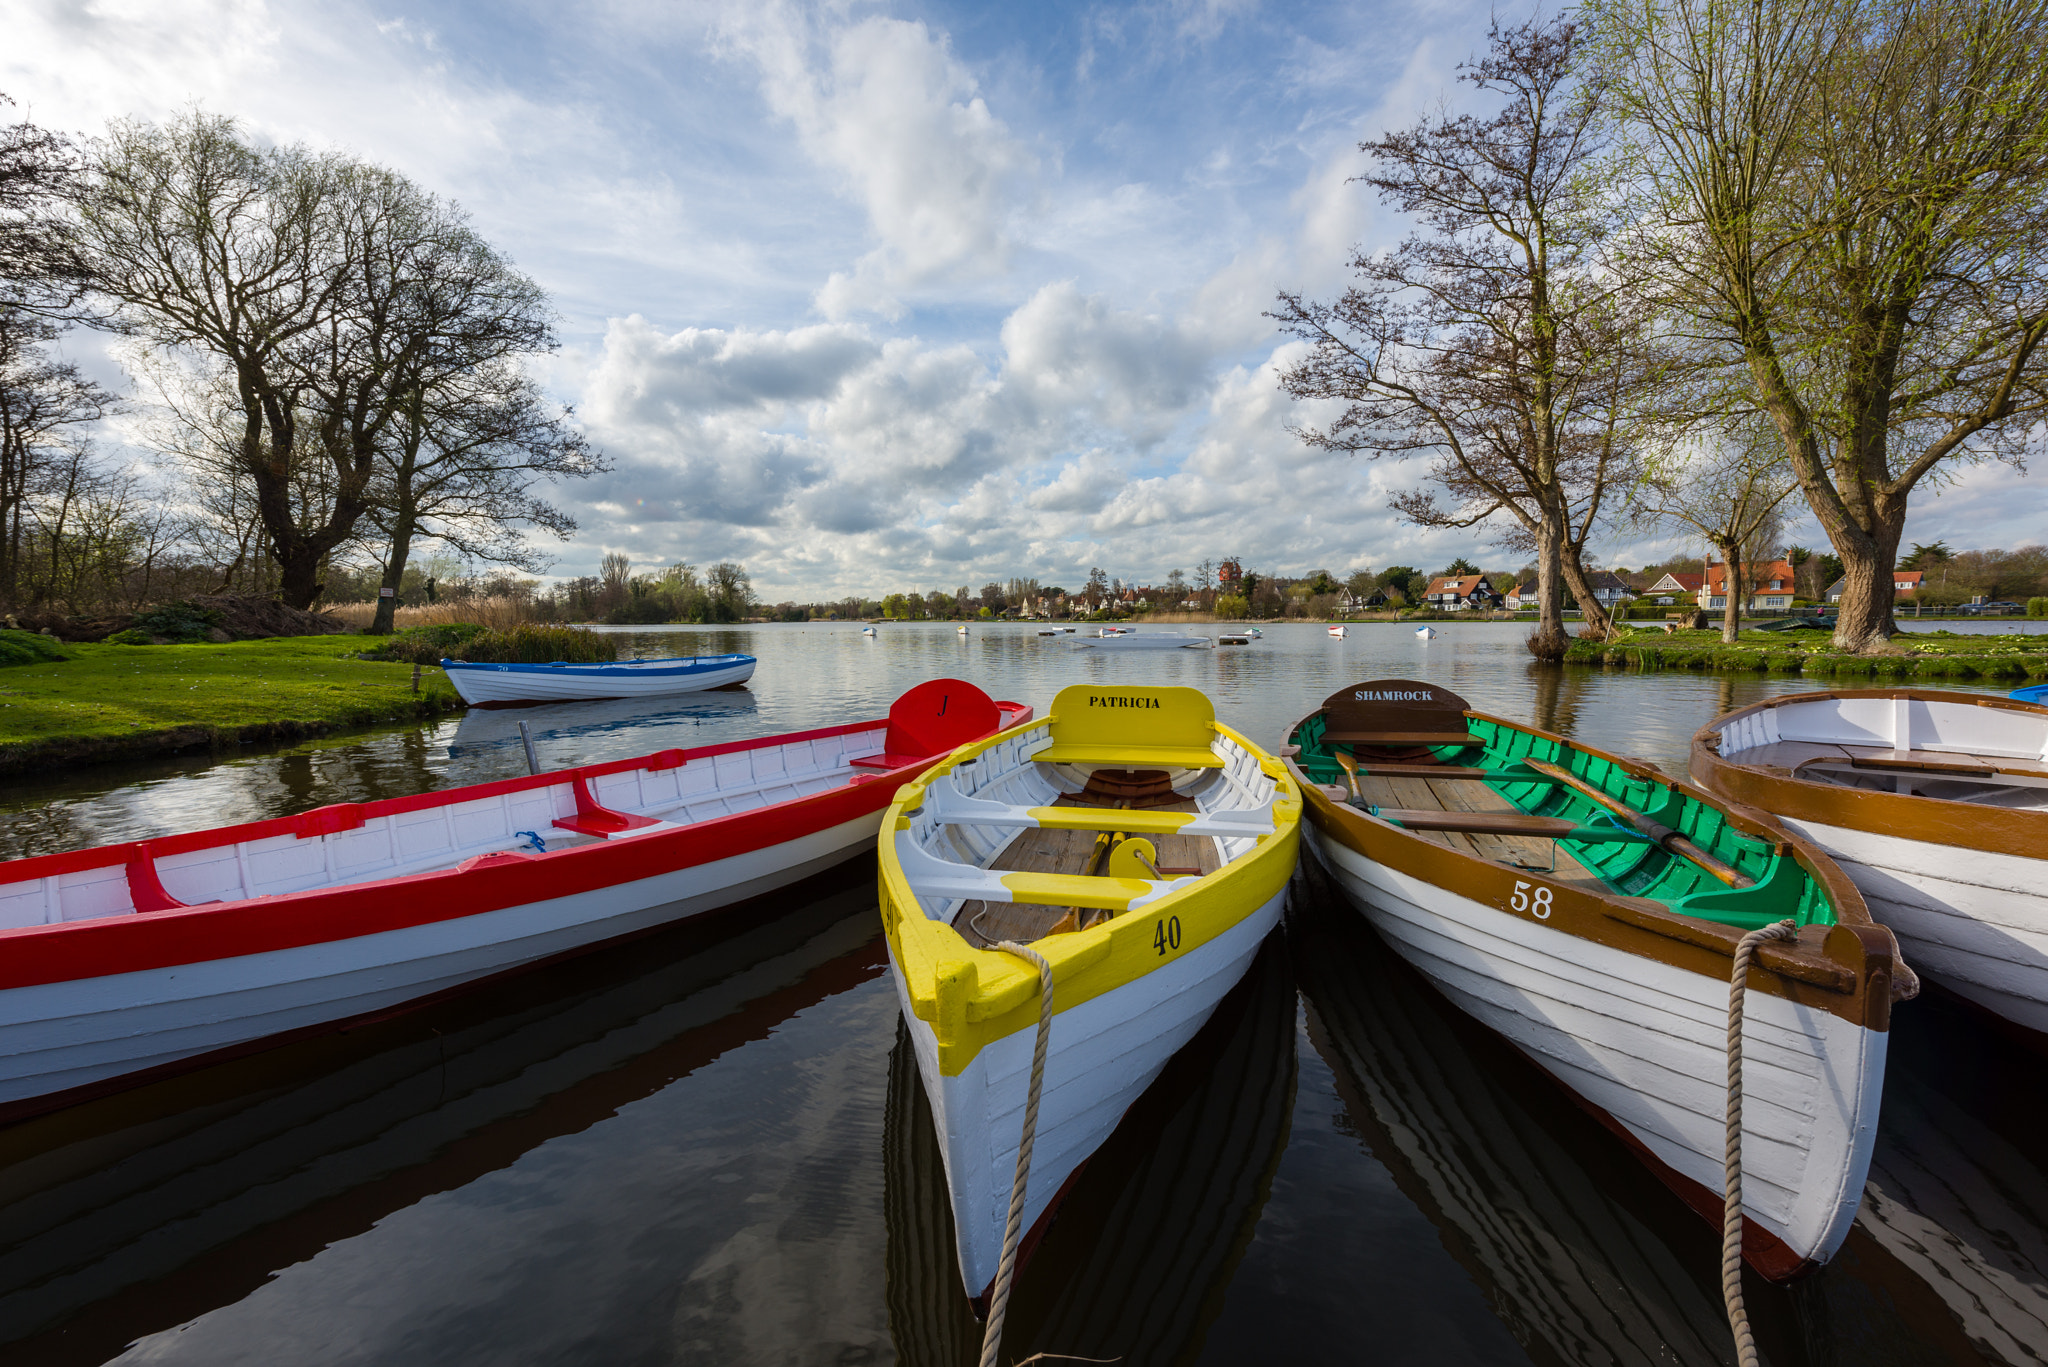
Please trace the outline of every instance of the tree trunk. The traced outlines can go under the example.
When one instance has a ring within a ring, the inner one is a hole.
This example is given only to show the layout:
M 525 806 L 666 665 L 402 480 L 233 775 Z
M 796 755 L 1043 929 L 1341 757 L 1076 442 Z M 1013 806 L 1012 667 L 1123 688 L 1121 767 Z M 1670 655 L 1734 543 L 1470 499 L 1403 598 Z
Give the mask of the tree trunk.
M 1844 566 L 1844 584 L 1833 642 L 1838 651 L 1863 654 L 1883 651 L 1898 630 L 1895 620 L 1895 593 L 1891 575 L 1903 529 L 1903 515 L 1894 527 L 1888 517 L 1866 544 L 1862 538 L 1842 537 L 1835 545 Z
M 1570 642 L 1563 625 L 1563 544 L 1565 537 L 1562 516 L 1547 509 L 1537 532 L 1537 552 L 1539 620 L 1536 631 L 1528 638 L 1527 649 L 1539 660 L 1550 664 L 1561 661 Z
M 1569 546 L 1561 556 L 1561 569 L 1579 606 L 1587 633 L 1604 639 L 1613 637 L 1614 631 L 1611 618 L 1592 591 L 1589 578 L 1581 564 L 1578 546 Z
M 394 521 L 390 547 L 379 590 L 389 590 L 388 595 L 380 591 L 374 618 L 367 634 L 388 635 L 394 631 L 397 598 L 408 561 L 413 527 L 409 519 L 400 518 Z
M 1735 644 L 1739 638 L 1742 590 L 1746 586 L 1745 569 L 1740 540 L 1718 542 L 1724 561 L 1724 603 L 1721 632 L 1723 644 Z

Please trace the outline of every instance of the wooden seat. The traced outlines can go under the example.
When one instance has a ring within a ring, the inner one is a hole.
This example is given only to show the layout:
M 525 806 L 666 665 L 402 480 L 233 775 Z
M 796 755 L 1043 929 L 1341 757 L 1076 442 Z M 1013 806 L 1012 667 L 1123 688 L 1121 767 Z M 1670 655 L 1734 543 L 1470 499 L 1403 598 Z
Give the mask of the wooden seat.
M 1027 943 L 1044 938 L 1072 914 L 1069 930 L 1093 923 L 1093 914 L 1082 913 L 1070 903 L 1060 904 L 965 901 L 953 920 L 953 927 L 975 948 L 987 948 L 1004 939 Z M 1034 828 L 1021 831 L 988 867 L 994 872 L 1078 875 L 1086 873 L 1098 852 L 1097 830 Z M 1207 874 L 1222 867 L 1213 837 L 1145 833 L 1156 849 L 1161 872 L 1173 876 L 1185 869 Z M 1140 820 L 1154 811 L 1200 811 L 1191 799 L 1180 799 L 1174 806 L 1127 814 Z M 1091 825 L 1110 825 L 1107 819 L 1122 813 L 1090 813 Z M 1064 796 L 1056 806 L 1093 806 Z

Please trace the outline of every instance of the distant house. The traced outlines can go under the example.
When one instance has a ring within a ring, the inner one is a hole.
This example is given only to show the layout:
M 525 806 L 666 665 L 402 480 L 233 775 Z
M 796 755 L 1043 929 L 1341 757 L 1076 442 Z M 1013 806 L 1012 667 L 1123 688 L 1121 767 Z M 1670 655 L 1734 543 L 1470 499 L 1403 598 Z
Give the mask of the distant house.
M 1920 571 L 1894 570 L 1892 574 L 1895 595 L 1916 593 L 1924 586 L 1924 573 Z M 1827 602 L 1838 603 L 1843 595 L 1846 579 L 1839 579 L 1826 589 L 1824 596 Z
M 1385 608 L 1391 600 L 1383 587 L 1375 587 L 1363 596 L 1346 591 L 1346 611 L 1358 611 Z
M 1539 594 L 1539 581 L 1533 579 L 1513 585 L 1504 597 L 1504 605 L 1508 610 L 1516 611 L 1537 606 Z
M 1587 579 L 1596 601 L 1605 609 L 1611 610 L 1619 604 L 1637 596 L 1637 591 L 1612 571 L 1589 571 Z
M 1453 577 L 1438 577 L 1432 580 L 1424 595 L 1425 604 L 1431 608 L 1453 611 L 1493 609 L 1502 605 L 1502 597 L 1482 574 Z
M 1697 599 L 1707 576 L 1703 574 L 1667 572 L 1645 590 L 1643 595 L 1656 598 L 1660 604 L 1669 605 L 1681 599 Z
M 1749 610 L 1789 608 L 1795 595 L 1793 566 L 1784 559 L 1745 567 L 1745 573 L 1754 586 L 1744 607 Z M 1699 606 L 1704 609 L 1726 608 L 1728 591 L 1724 564 L 1715 564 L 1707 567 L 1706 579 L 1698 594 Z

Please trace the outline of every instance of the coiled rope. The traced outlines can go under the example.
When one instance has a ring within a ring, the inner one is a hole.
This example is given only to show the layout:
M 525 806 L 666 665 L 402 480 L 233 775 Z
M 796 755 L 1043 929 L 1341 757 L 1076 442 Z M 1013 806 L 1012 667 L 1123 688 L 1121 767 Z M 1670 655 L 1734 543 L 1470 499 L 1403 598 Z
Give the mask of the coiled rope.
M 1764 942 L 1793 939 L 1797 933 L 1794 922 L 1789 919 L 1746 933 L 1738 943 L 1732 961 L 1728 1014 L 1726 1130 L 1724 1152 L 1724 1212 L 1722 1258 L 1722 1288 L 1727 1316 L 1734 1337 L 1738 1367 L 1757 1367 L 1759 1360 L 1747 1315 L 1742 1286 L 1743 1199 L 1742 1194 L 1742 1044 L 1748 968 L 1755 949 Z
M 1040 1011 L 1017 1162 L 1000 1260 L 992 1290 L 979 1367 L 995 1367 L 1021 1233 L 1021 1226 L 1053 1013 L 1054 980 L 1050 964 L 1041 954 L 1018 942 L 1006 940 L 995 944 L 992 948 L 1025 959 L 1037 968 L 1041 987 Z

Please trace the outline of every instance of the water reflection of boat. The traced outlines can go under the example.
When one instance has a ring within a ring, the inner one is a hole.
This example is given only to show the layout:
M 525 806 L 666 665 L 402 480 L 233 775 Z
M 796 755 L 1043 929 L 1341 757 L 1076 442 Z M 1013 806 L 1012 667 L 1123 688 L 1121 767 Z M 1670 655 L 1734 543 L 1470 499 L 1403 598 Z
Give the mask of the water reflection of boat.
M 1011 1295 L 1002 1361 L 1020 1361 L 1039 1351 L 1139 1366 L 1195 1360 L 1258 1221 L 1288 1137 L 1295 1085 L 1294 994 L 1279 941 L 1264 950 L 1242 984 L 1132 1108 L 1077 1179 Z M 884 1148 L 888 1302 L 895 1345 L 905 1367 L 958 1367 L 973 1360 L 982 1329 L 959 1285 L 943 1161 L 911 1043 L 901 1025 L 891 1060 Z
M 0 1341 L 10 1362 L 43 1361 L 39 1347 L 74 1362 L 104 1362 L 134 1340 L 242 1299 L 284 1268 L 374 1227 L 391 1214 L 500 1170 L 559 1136 L 580 1133 L 748 1043 L 767 1038 L 797 1013 L 880 975 L 886 962 L 874 920 L 873 878 L 839 874 L 778 893 L 774 920 L 741 908 L 483 988 L 399 1019 L 270 1051 L 0 1130 Z
M 460 717 L 448 746 L 450 756 L 466 756 L 502 748 L 509 764 L 522 764 L 519 724 L 525 721 L 544 763 L 551 763 L 549 744 L 575 743 L 587 753 L 593 742 L 603 745 L 617 737 L 619 753 L 634 753 L 649 747 L 637 738 L 643 733 L 746 717 L 758 712 L 758 696 L 744 689 L 711 692 L 657 700 L 625 699 L 561 704 L 518 711 L 471 709 Z
M 1859 1227 L 1940 1301 L 1956 1327 L 1987 1359 L 2019 1366 L 2048 1358 L 2048 1100 L 2037 1086 L 2013 1086 L 2013 1079 L 2037 1074 L 2039 1057 L 2024 1045 L 1992 1035 L 1960 1004 L 1931 999 L 1918 1005 L 1894 1036 L 1885 1103 Z
M 1470 1027 L 1344 909 L 1321 877 L 1310 878 L 1320 892 L 1289 917 L 1290 950 L 1307 1005 L 1310 1041 L 1335 1074 L 1338 1093 L 1360 1137 L 1432 1224 L 1506 1326 L 1538 1362 L 1629 1365 L 1719 1363 L 1733 1356 L 1717 1288 L 1706 1280 L 1716 1268 L 1711 1233 L 1631 1159 L 1621 1145 L 1511 1051 Z

